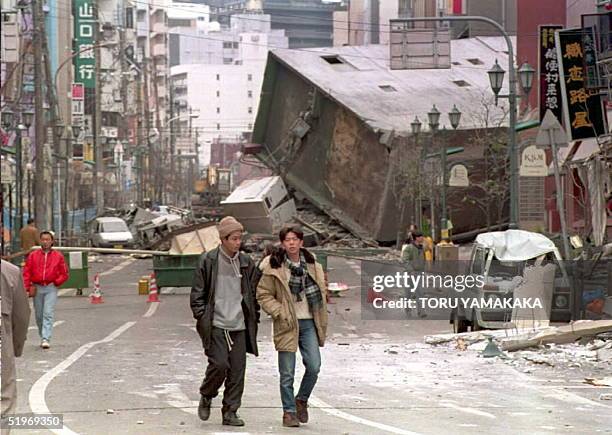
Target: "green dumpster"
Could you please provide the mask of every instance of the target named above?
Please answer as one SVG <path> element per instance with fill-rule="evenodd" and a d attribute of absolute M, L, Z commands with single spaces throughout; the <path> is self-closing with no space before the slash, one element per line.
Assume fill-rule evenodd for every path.
<path fill-rule="evenodd" d="M 192 285 L 194 272 L 197 266 L 201 254 L 190 254 L 186 255 L 153 255 L 153 266 L 156 278 L 158 289 L 165 287 L 191 287 Z"/>
<path fill-rule="evenodd" d="M 88 287 L 88 256 L 87 252 L 78 251 L 74 252 L 62 252 L 69 271 L 69 279 L 59 288 L 74 288 L 81 290 Z"/>

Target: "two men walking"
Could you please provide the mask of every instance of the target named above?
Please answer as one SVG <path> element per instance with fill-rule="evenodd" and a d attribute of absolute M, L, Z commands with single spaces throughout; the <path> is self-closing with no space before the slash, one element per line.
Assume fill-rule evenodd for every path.
<path fill-rule="evenodd" d="M 303 246 L 303 233 L 297 228 L 284 228 L 279 236 L 282 247 L 264 259 L 258 269 L 248 255 L 239 252 L 243 230 L 242 225 L 232 217 L 225 217 L 218 225 L 221 246 L 202 255 L 194 277 L 194 283 L 191 292 L 191 307 L 208 361 L 205 377 L 200 388 L 201 397 L 198 409 L 200 419 L 209 420 L 212 400 L 225 382 L 222 411 L 223 425 L 242 426 L 244 422 L 237 414 L 244 388 L 246 353 L 258 354 L 256 339 L 260 305 L 273 318 L 275 347 L 278 353 L 281 399 L 283 407 L 283 426 L 296 427 L 308 421 L 307 403 L 316 383 L 321 363 L 319 347 L 324 345 L 327 325 L 326 287 L 323 269 Z M 296 355 L 299 347 L 306 369 L 297 397 L 293 389 Z"/>

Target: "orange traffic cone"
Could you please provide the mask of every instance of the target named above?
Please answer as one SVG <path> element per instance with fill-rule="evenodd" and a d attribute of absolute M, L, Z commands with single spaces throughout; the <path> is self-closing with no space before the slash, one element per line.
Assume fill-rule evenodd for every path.
<path fill-rule="evenodd" d="M 147 302 L 160 302 L 158 295 L 158 290 L 156 282 L 155 273 L 152 273 L 150 277 L 149 292 L 149 296 Z"/>
<path fill-rule="evenodd" d="M 100 288 L 99 274 L 97 272 L 94 278 L 94 290 L 92 294 L 90 296 L 90 303 L 93 304 L 99 304 L 104 303 L 102 295 Z"/>

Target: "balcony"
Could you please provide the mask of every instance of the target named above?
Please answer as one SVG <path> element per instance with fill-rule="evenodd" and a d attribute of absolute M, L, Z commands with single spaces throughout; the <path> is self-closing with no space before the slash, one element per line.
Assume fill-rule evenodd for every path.
<path fill-rule="evenodd" d="M 157 43 L 159 44 L 154 44 L 151 51 L 152 51 L 152 56 L 157 57 L 167 57 L 167 47 L 165 44 Z"/>
<path fill-rule="evenodd" d="M 151 31 L 154 33 L 167 33 L 167 29 L 166 23 L 162 21 L 163 22 L 151 22 Z"/>

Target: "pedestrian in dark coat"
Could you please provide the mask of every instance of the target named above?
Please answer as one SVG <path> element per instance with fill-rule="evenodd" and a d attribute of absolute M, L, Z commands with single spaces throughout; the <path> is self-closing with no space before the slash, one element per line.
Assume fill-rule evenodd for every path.
<path fill-rule="evenodd" d="M 225 383 L 222 411 L 223 425 L 244 426 L 244 421 L 237 416 L 243 393 L 247 352 L 257 356 L 257 330 L 259 319 L 259 309 L 255 293 L 260 272 L 251 258 L 240 250 L 243 227 L 234 217 L 228 216 L 219 222 L 218 229 L 221 242 L 221 246 L 202 255 L 194 275 L 194 280 L 190 298 L 190 304 L 208 361 L 206 374 L 200 388 L 201 398 L 198 409 L 198 416 L 204 421 L 209 419 L 212 399 L 217 396 L 219 388 Z"/>

